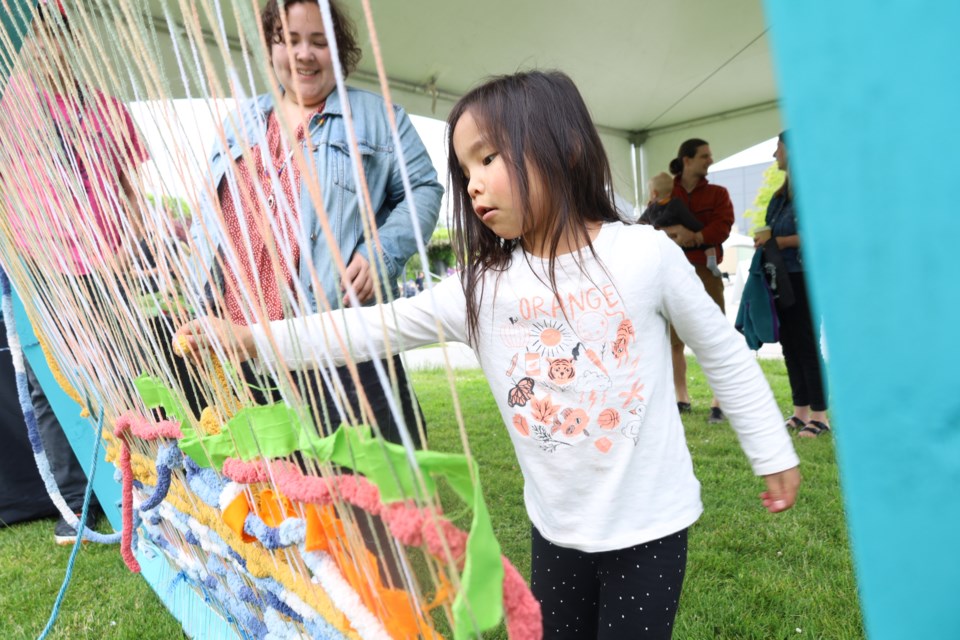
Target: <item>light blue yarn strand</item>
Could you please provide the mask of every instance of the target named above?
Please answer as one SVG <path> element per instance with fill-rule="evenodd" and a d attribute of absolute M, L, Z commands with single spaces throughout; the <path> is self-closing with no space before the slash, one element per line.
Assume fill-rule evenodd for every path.
<path fill-rule="evenodd" d="M 64 579 L 56 599 L 48 621 L 38 640 L 44 640 L 53 629 L 63 601 L 72 578 L 75 561 L 85 536 L 77 535 L 68 563 Z M 89 480 L 85 492 L 80 522 L 81 526 L 86 523 L 92 491 L 93 479 L 95 475 L 100 448 L 104 419 L 104 413 L 101 411 L 98 421 L 98 430 L 94 448 L 93 457 L 90 468 Z M 84 534 L 88 531 L 84 526 Z"/>

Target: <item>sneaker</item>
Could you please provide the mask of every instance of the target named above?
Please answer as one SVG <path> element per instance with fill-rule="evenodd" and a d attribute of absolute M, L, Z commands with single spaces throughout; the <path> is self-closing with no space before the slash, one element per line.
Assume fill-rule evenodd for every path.
<path fill-rule="evenodd" d="M 61 545 L 73 545 L 76 539 L 77 533 L 74 527 L 67 522 L 65 518 L 60 517 L 55 525 L 54 534 L 56 544 Z M 86 526 L 92 529 L 95 525 L 101 512 L 99 506 L 90 506 L 88 510 Z M 77 519 L 80 519 L 81 513 L 76 513 Z"/>
<path fill-rule="evenodd" d="M 692 409 L 691 403 L 678 401 L 677 403 L 678 411 L 682 414 L 686 413 L 690 413 Z"/>
<path fill-rule="evenodd" d="M 710 415 L 708 419 L 708 423 L 713 424 L 719 424 L 725 421 L 726 418 L 720 407 L 712 407 L 710 411 Z"/>

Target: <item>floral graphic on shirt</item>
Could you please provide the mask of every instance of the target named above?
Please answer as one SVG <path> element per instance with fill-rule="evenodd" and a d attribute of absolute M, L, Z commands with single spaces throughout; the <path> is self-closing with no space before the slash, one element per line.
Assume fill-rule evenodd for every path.
<path fill-rule="evenodd" d="M 618 291 L 611 283 L 591 283 L 585 289 L 554 296 L 538 295 L 518 299 L 517 307 L 509 310 L 507 321 L 498 325 L 499 337 L 508 347 L 509 365 L 503 368 L 512 385 L 507 393 L 507 405 L 515 411 L 509 418 L 517 437 L 527 438 L 543 452 L 554 453 L 561 446 L 574 447 L 575 455 L 587 452 L 613 453 L 630 442 L 638 446 L 646 412 L 643 377 L 639 368 L 642 358 L 638 348 L 636 330 Z M 527 331 L 522 341 L 519 334 L 521 327 Z"/>

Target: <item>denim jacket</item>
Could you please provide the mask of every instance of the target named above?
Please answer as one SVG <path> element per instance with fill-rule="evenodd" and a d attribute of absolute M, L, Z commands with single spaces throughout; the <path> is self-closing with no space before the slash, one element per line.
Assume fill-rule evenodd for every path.
<path fill-rule="evenodd" d="M 364 241 L 359 202 L 363 196 L 355 183 L 341 101 L 336 88 L 329 96 L 321 114 L 315 114 L 308 123 L 309 138 L 314 150 L 304 143 L 302 150 L 316 171 L 329 224 L 345 264 L 359 251 L 378 272 L 381 282 L 397 296 L 397 281 L 407 261 L 417 250 L 413 224 L 410 218 L 410 203 L 405 197 L 399 162 L 383 98 L 370 92 L 348 88 L 352 119 L 377 226 L 386 274 L 380 268 L 380 261 Z M 203 273 L 202 283 L 208 284 L 215 258 L 226 240 L 226 232 L 219 219 L 218 209 L 211 200 L 221 187 L 230 188 L 224 182 L 232 160 L 240 157 L 245 149 L 265 142 L 267 119 L 274 106 L 272 94 L 265 94 L 242 103 L 224 122 L 226 150 L 219 138 L 212 149 L 200 207 L 200 220 L 193 222 L 191 233 Z M 317 310 L 317 295 L 325 295 L 333 309 L 341 305 L 340 278 L 307 188 L 308 180 L 303 176 L 299 195 L 300 257 L 297 277 L 308 309 Z M 423 241 L 428 241 L 436 225 L 443 190 L 423 143 L 402 108 L 393 106 Z M 315 292 L 313 273 L 321 290 Z"/>

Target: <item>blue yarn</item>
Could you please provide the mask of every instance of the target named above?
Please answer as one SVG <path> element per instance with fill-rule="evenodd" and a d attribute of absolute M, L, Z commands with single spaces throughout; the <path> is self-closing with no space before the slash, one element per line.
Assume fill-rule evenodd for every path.
<path fill-rule="evenodd" d="M 228 554 L 239 564 L 245 569 L 247 568 L 245 559 L 241 555 L 231 548 L 228 548 Z"/>
<path fill-rule="evenodd" d="M 303 623 L 303 617 L 281 600 L 276 594 L 271 591 L 267 591 L 264 594 L 263 600 L 270 606 L 282 614 L 298 623 Z"/>
<path fill-rule="evenodd" d="M 79 534 L 74 543 L 68 563 L 66 573 L 47 624 L 37 640 L 43 640 L 48 636 L 54 625 L 59 614 L 60 608 L 71 580 L 75 561 L 82 543 L 82 538 Z M 95 475 L 98 460 L 104 420 L 104 415 L 102 411 L 98 421 L 98 429 L 90 470 L 90 479 L 85 490 L 83 505 L 80 520 L 81 524 L 86 522 L 92 493 L 92 481 Z"/>
<path fill-rule="evenodd" d="M 244 532 L 256 538 L 269 550 L 275 550 L 286 546 L 281 542 L 278 530 L 270 527 L 264 523 L 262 519 L 251 512 L 247 516 L 244 523 Z"/>
<path fill-rule="evenodd" d="M 189 543 L 193 545 L 199 546 L 200 542 L 194 533 L 190 530 L 184 533 L 184 539 Z"/>
<path fill-rule="evenodd" d="M 187 481 L 189 486 L 202 501 L 209 506 L 219 509 L 219 497 L 228 482 L 220 476 L 212 469 L 202 469 L 188 456 L 184 456 L 184 466 L 186 470 Z"/>
<path fill-rule="evenodd" d="M 142 503 L 139 510 L 143 512 L 151 510 L 158 506 L 165 498 L 169 489 L 172 476 L 171 467 L 178 465 L 180 461 L 179 448 L 171 444 L 165 444 L 160 447 L 155 464 L 158 478 L 156 487 L 152 494 L 146 501 Z"/>

